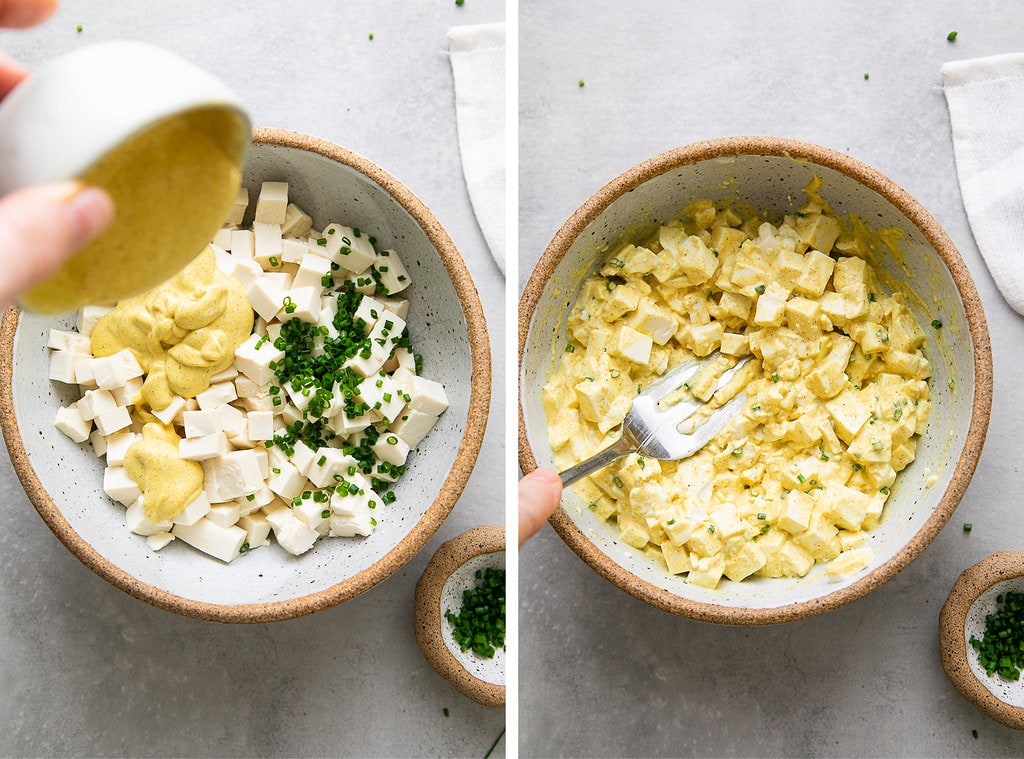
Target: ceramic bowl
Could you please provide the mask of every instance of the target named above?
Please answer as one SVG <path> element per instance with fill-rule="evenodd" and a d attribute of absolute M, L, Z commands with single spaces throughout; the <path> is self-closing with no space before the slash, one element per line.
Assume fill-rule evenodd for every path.
<path fill-rule="evenodd" d="M 118 211 L 108 230 L 66 262 L 54 275 L 22 296 L 22 303 L 33 310 L 53 313 L 72 310 L 98 297 L 123 298 L 157 285 L 187 264 L 197 247 L 214 234 L 233 203 L 250 130 L 249 118 L 240 100 L 222 81 L 171 52 L 137 41 L 111 41 L 83 47 L 52 60 L 17 85 L 0 106 L 0 194 L 37 184 L 67 180 L 86 180 L 102 186 L 114 199 Z M 151 239 L 164 240 L 164 256 L 150 256 Z M 195 219 L 191 225 L 181 226 L 182 215 Z"/>
<path fill-rule="evenodd" d="M 414 347 L 424 356 L 424 374 L 443 379 L 451 406 L 409 459 L 406 473 L 395 488 L 397 502 L 378 518 L 379 525 L 369 539 L 323 539 L 309 552 L 295 558 L 274 544 L 225 565 L 177 541 L 156 553 L 149 550 L 145 540 L 125 529 L 123 508 L 113 503 L 102 491 L 102 465 L 87 444 L 76 445 L 52 426 L 56 408 L 77 398 L 77 389 L 48 381 L 46 341 L 50 327 L 71 328 L 74 317 L 45 317 L 10 309 L 0 325 L 0 421 L 13 464 L 32 502 L 48 526 L 74 555 L 111 584 L 156 606 L 190 616 L 227 622 L 261 622 L 300 616 L 335 605 L 370 589 L 408 561 L 443 523 L 465 486 L 481 446 L 490 395 L 489 343 L 481 303 L 459 252 L 432 213 L 403 185 L 368 160 L 328 142 L 282 130 L 256 129 L 243 181 L 254 198 L 263 181 L 289 181 L 289 197 L 322 225 L 334 219 L 372 231 L 381 246 L 399 251 L 411 275 L 409 331 Z M 245 224 L 251 223 L 252 203 Z"/>
<path fill-rule="evenodd" d="M 940 654 L 943 667 L 951 682 L 963 696 L 991 718 L 1011 728 L 1024 729 L 1024 680 L 1009 680 L 997 674 L 988 675 L 979 662 L 977 652 L 969 645 L 972 636 L 982 640 L 985 630 L 985 617 L 998 609 L 997 596 L 1007 592 L 1024 593 L 1024 552 L 1007 551 L 994 554 L 964 571 L 954 585 L 940 615 Z"/>
<path fill-rule="evenodd" d="M 476 702 L 488 706 L 500 707 L 505 705 L 505 672 L 506 650 L 498 647 L 493 658 L 487 659 L 470 650 L 464 652 L 454 638 L 451 624 L 444 618 L 448 609 L 457 614 L 462 605 L 463 592 L 476 586 L 476 573 L 491 568 L 505 570 L 505 528 L 498 526 L 481 526 L 472 529 L 442 545 L 431 559 L 417 585 L 415 612 L 415 635 L 422 652 L 432 667 L 458 690 Z"/>
<path fill-rule="evenodd" d="M 976 467 L 987 428 L 991 402 L 991 351 L 983 310 L 969 272 L 952 242 L 920 204 L 887 178 L 858 161 L 822 147 L 784 139 L 738 137 L 701 142 L 657 156 L 620 175 L 586 201 L 558 231 L 535 268 L 521 297 L 519 319 L 520 391 L 519 460 L 524 473 L 540 466 L 553 467 L 540 394 L 566 342 L 566 320 L 583 281 L 594 273 L 611 248 L 626 238 L 633 239 L 678 216 L 686 203 L 699 198 L 742 200 L 778 219 L 806 203 L 803 189 L 817 175 L 823 183 L 820 193 L 840 217 L 855 213 L 873 229 L 899 229 L 901 256 L 877 262 L 883 277 L 900 283 L 914 295 L 907 300 L 919 323 L 927 325 L 941 313 L 943 329 L 929 329 L 925 349 L 932 360 L 932 410 L 927 432 L 919 442 L 916 460 L 899 475 L 882 522 L 867 541 L 875 556 L 866 570 L 842 582 L 830 582 L 819 565 L 802 579 L 753 578 L 708 590 L 666 573 L 619 539 L 614 524 L 603 524 L 569 491 L 550 523 L 580 557 L 612 583 L 661 609 L 703 620 L 736 624 L 761 624 L 791 620 L 830 610 L 860 597 L 892 578 L 926 548 L 954 511 Z"/>

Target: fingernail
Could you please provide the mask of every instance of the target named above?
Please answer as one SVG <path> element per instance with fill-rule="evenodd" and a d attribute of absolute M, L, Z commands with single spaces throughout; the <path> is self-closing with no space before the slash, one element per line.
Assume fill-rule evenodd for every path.
<path fill-rule="evenodd" d="M 73 232 L 79 246 L 84 245 L 103 231 L 112 222 L 115 211 L 114 204 L 108 193 L 97 187 L 75 183 L 74 191 L 67 196 L 64 205 L 73 227 Z"/>

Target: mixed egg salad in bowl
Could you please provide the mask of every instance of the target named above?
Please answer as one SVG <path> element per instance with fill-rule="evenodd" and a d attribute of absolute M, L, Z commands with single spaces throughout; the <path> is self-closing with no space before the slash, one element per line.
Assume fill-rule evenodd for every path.
<path fill-rule="evenodd" d="M 838 607 L 886 582 L 918 555 L 949 519 L 973 474 L 987 428 L 991 399 L 991 356 L 984 314 L 969 274 L 952 242 L 919 204 L 888 179 L 853 159 L 818 146 L 774 138 L 730 138 L 694 144 L 656 157 L 621 175 L 587 201 L 560 230 L 538 262 L 520 301 L 520 465 L 527 472 L 540 465 L 563 471 L 614 443 L 633 399 L 678 364 L 696 360 L 705 365 L 678 393 L 705 405 L 696 422 L 743 391 L 743 407 L 698 454 L 673 462 L 632 454 L 569 487 L 551 523 L 573 550 L 609 581 L 659 608 L 708 621 L 748 625 L 787 621 Z M 749 355 L 754 357 L 718 390 L 718 378 Z"/>
<path fill-rule="evenodd" d="M 362 593 L 406 563 L 446 519 L 469 477 L 481 444 L 490 390 L 488 338 L 478 297 L 459 253 L 436 219 L 410 191 L 374 164 L 336 145 L 284 130 L 255 129 L 236 199 L 221 229 L 190 265 L 157 287 L 114 303 L 94 304 L 55 318 L 11 309 L 2 321 L 3 429 L 12 460 L 30 498 L 48 525 L 77 557 L 112 584 L 155 605 L 187 615 L 222 621 L 261 622 L 309 614 Z"/>

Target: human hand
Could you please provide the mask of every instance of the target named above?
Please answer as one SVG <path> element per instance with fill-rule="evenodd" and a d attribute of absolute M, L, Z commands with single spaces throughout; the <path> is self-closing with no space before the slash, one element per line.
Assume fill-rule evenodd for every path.
<path fill-rule="evenodd" d="M 562 490 L 562 484 L 560 478 L 554 471 L 546 469 L 537 469 L 521 479 L 518 487 L 519 507 L 518 533 L 520 546 L 541 528 L 545 522 L 559 506 Z"/>
<path fill-rule="evenodd" d="M 22 293 L 57 270 L 64 261 L 103 230 L 115 216 L 113 202 L 104 190 L 72 181 L 22 188 L 0 199 L 0 308 L 11 303 Z M 56 0 L 0 0 L 0 27 L 23 28 L 39 23 L 49 17 L 56 7 Z M 29 72 L 18 63 L 0 54 L 0 98 L 5 97 Z"/>

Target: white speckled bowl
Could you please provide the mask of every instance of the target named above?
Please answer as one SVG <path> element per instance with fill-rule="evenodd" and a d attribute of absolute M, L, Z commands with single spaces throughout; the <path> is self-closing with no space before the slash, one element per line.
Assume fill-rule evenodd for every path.
<path fill-rule="evenodd" d="M 487 659 L 471 650 L 463 652 L 453 636 L 451 624 L 444 618 L 448 609 L 457 614 L 462 605 L 463 592 L 477 585 L 475 573 L 489 568 L 505 570 L 506 563 L 504 527 L 487 525 L 474 528 L 443 544 L 434 555 L 417 584 L 415 611 L 415 635 L 422 652 L 433 668 L 463 694 L 480 704 L 498 707 L 505 706 L 506 648 L 497 648 L 493 658 Z"/>
<path fill-rule="evenodd" d="M 739 137 L 700 142 L 654 157 L 617 177 L 582 205 L 556 234 L 534 270 L 520 301 L 520 464 L 525 473 L 540 465 L 554 468 L 539 396 L 566 341 L 565 321 L 581 284 L 617 243 L 679 216 L 686 203 L 698 198 L 742 200 L 777 217 L 793 212 L 806 201 L 802 190 L 816 174 L 824 181 L 821 194 L 841 217 L 855 212 L 875 230 L 893 227 L 904 233 L 902 262 L 889 257 L 877 263 L 885 276 L 903 284 L 914 294 L 908 305 L 923 326 L 940 316 L 942 330 L 929 329 L 926 350 L 933 364 L 931 420 L 912 464 L 899 475 L 880 526 L 871 532 L 868 543 L 875 556 L 867 570 L 841 582 L 828 582 L 820 565 L 802 579 L 751 578 L 740 583 L 725 581 L 714 591 L 691 585 L 679 576 L 667 575 L 635 549 L 619 541 L 615 525 L 602 523 L 569 491 L 550 522 L 570 547 L 607 580 L 658 608 L 702 620 L 735 624 L 763 624 L 797 619 L 830 610 L 861 597 L 895 576 L 927 546 L 953 513 L 975 469 L 987 429 L 992 393 L 991 351 L 985 318 L 974 284 L 956 248 L 934 219 L 906 192 L 878 172 L 845 155 L 817 146 L 779 138 Z"/>
<path fill-rule="evenodd" d="M 467 268 L 451 240 L 430 211 L 403 185 L 369 161 L 338 146 L 300 134 L 256 128 L 243 181 L 253 199 L 263 180 L 289 181 L 290 199 L 312 215 L 317 226 L 336 220 L 372 232 L 382 246 L 398 250 L 411 275 L 409 329 L 415 349 L 424 356 L 424 375 L 444 381 L 451 406 L 409 460 L 407 473 L 396 486 L 397 502 L 378 515 L 378 526 L 370 538 L 320 540 L 310 552 L 295 558 L 273 543 L 226 565 L 176 541 L 159 552 L 150 552 L 145 540 L 124 528 L 124 508 L 113 503 L 102 491 L 102 465 L 87 444 L 75 445 L 51 425 L 58 405 L 77 399 L 77 390 L 48 380 L 47 336 L 49 327 L 72 327 L 73 317 L 45 317 L 9 310 L 0 326 L 0 421 L 11 458 L 31 501 L 49 527 L 74 555 L 111 584 L 156 606 L 190 616 L 226 622 L 263 622 L 300 616 L 335 605 L 368 590 L 407 562 L 439 528 L 459 497 L 475 463 L 483 437 L 490 394 L 489 344 L 482 308 Z"/>
<path fill-rule="evenodd" d="M 1006 551 L 993 554 L 964 571 L 955 583 L 940 613 L 939 622 L 939 643 L 942 665 L 950 681 L 963 696 L 991 718 L 1009 727 L 1020 730 L 1024 729 L 1024 679 L 1013 681 L 996 674 L 988 675 L 980 664 L 977 653 L 969 644 L 971 636 L 981 639 L 985 634 L 985 616 L 997 610 L 997 596 L 1007 592 L 1024 593 L 1024 552 Z"/>

